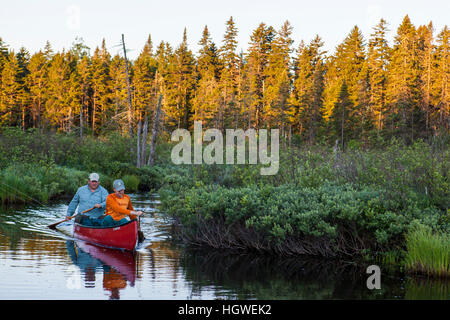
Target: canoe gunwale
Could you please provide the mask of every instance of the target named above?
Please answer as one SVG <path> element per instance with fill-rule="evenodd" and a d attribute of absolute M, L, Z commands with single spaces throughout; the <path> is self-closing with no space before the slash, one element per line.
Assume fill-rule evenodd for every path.
<path fill-rule="evenodd" d="M 102 227 L 104 226 L 88 226 L 75 222 L 75 225 L 77 225 L 83 228 L 96 229 L 114 229 L 119 227 L 120 228 L 129 224 L 135 222 L 135 220 L 131 220 L 127 222 L 120 225 L 114 226 Z"/>

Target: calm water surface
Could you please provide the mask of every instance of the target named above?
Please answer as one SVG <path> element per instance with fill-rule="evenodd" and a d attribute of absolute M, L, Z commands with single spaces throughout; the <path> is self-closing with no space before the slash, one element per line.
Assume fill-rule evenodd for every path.
<path fill-rule="evenodd" d="M 160 203 L 157 195 L 131 195 L 134 207 L 148 212 L 141 220 L 141 226 L 147 238 L 134 253 L 98 247 L 72 238 L 72 222 L 66 222 L 58 226 L 58 230 L 50 230 L 45 226 L 63 219 L 67 208 L 67 203 L 59 203 L 46 206 L 0 209 L 0 299 L 69 299 L 282 299 L 449 299 L 449 281 L 434 281 L 424 278 L 408 278 L 396 269 L 382 266 L 381 290 L 369 290 L 365 284 L 368 276 L 365 272 L 368 265 L 349 261 L 334 262 L 321 259 L 283 258 L 249 254 L 238 254 L 225 251 L 188 249 L 171 241 L 170 233 L 171 227 L 170 221 L 158 208 Z"/>

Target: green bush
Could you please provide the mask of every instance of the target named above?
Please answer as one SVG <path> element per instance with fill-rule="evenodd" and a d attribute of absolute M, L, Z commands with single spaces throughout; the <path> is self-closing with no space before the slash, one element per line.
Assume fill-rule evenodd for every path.
<path fill-rule="evenodd" d="M 416 203 L 410 203 L 405 207 L 401 202 L 386 197 L 385 192 L 370 188 L 358 189 L 351 185 L 336 186 L 332 185 L 321 186 L 317 188 L 298 188 L 292 184 L 276 187 L 268 185 L 263 187 L 253 186 L 237 188 L 227 188 L 216 185 L 210 185 L 181 189 L 177 193 L 166 189 L 161 190 L 162 203 L 166 212 L 178 219 L 185 228 L 195 233 L 210 222 L 221 222 L 224 226 L 243 225 L 248 229 L 253 229 L 266 236 L 270 243 L 275 244 L 285 243 L 291 239 L 316 239 L 320 241 L 327 238 L 332 244 L 329 249 L 354 254 L 366 249 L 379 250 L 389 250 L 401 246 L 410 221 L 420 218 L 423 223 L 436 223 L 442 213 L 436 208 L 429 208 L 425 210 Z M 182 184 L 175 175 L 171 181 L 178 186 Z"/>
<path fill-rule="evenodd" d="M 137 176 L 133 175 L 126 175 L 122 177 L 122 179 L 124 182 L 126 190 L 128 193 L 133 192 L 137 192 L 138 190 L 139 183 L 139 179 Z"/>

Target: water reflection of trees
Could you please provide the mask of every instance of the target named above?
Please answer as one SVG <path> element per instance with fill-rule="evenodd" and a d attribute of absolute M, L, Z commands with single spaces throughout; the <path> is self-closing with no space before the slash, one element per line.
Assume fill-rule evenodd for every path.
<path fill-rule="evenodd" d="M 13 255 L 19 252 L 27 255 L 29 259 L 38 260 L 38 261 L 45 260 L 49 258 L 61 257 L 65 257 L 65 249 L 63 244 L 60 239 L 56 239 L 39 233 L 25 230 L 16 225 L 5 225 L 0 224 L 0 250 L 4 252 L 8 252 Z"/>
<path fill-rule="evenodd" d="M 202 290 L 209 289 L 212 284 L 219 287 L 215 292 L 216 296 L 223 298 L 231 298 L 246 299 L 250 298 L 263 299 L 356 299 L 391 298 L 393 294 L 402 299 L 405 293 L 397 289 L 398 285 L 386 278 L 381 290 L 372 291 L 366 288 L 366 281 L 368 276 L 365 272 L 366 265 L 352 262 L 320 259 L 307 257 L 285 258 L 252 254 L 237 254 L 214 251 L 194 250 L 188 250 L 180 258 L 180 263 L 184 270 L 187 281 L 192 282 L 192 295 L 199 294 Z"/>

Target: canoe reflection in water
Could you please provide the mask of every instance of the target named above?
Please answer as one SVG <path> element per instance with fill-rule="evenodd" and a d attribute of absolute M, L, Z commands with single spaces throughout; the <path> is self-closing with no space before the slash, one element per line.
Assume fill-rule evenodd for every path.
<path fill-rule="evenodd" d="M 134 287 L 136 276 L 136 258 L 137 252 L 124 251 L 102 247 L 82 241 L 75 241 L 71 240 L 66 242 L 67 250 L 73 263 L 79 267 L 84 276 L 84 285 L 86 288 L 95 287 L 96 277 L 96 270 L 103 269 L 103 288 L 110 293 L 110 299 L 120 299 L 120 290 L 126 288 L 128 282 L 131 287 Z"/>

